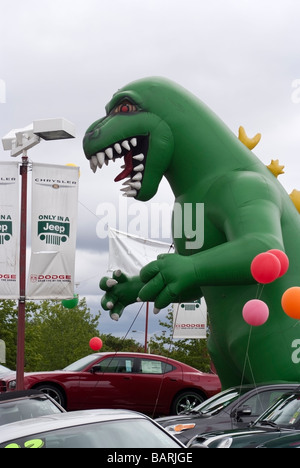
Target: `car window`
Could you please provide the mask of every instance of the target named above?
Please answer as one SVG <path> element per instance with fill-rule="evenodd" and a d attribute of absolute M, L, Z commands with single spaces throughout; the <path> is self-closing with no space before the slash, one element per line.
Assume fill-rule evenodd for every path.
<path fill-rule="evenodd" d="M 243 402 L 243 405 L 248 405 L 251 409 L 251 416 L 258 416 L 262 414 L 265 410 L 273 404 L 281 397 L 285 390 L 274 390 L 270 389 L 253 395 L 249 398 Z"/>
<path fill-rule="evenodd" d="M 31 399 L 18 400 L 3 402 L 1 402 L 0 407 L 0 425 L 8 424 L 13 422 L 20 421 L 37 417 L 45 415 L 53 414 L 62 412 L 55 405 L 51 400 L 44 398 L 39 398 L 35 397 L 37 398 Z"/>
<path fill-rule="evenodd" d="M 155 360 L 144 358 L 140 360 L 140 362 L 139 373 L 146 374 L 164 374 L 169 372 L 173 370 L 175 368 L 170 364 L 159 360 Z"/>
<path fill-rule="evenodd" d="M 101 361 L 97 366 L 97 372 L 114 373 L 133 373 L 134 358 L 126 357 L 109 357 Z"/>
<path fill-rule="evenodd" d="M 89 424 L 85 425 L 59 429 L 33 434 L 27 437 L 13 439 L 1 444 L 0 448 L 100 448 L 176 448 L 180 448 L 179 443 L 150 421 L 146 420 L 130 419 L 132 420 L 123 420 Z"/>

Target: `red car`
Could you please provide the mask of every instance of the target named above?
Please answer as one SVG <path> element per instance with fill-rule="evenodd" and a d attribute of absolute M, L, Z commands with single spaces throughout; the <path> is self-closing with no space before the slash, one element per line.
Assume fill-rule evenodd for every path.
<path fill-rule="evenodd" d="M 175 414 L 193 407 L 222 390 L 218 375 L 203 373 L 187 365 L 171 359 L 156 355 L 137 353 L 113 352 L 91 354 L 68 366 L 61 371 L 26 373 L 24 377 L 24 389 L 38 389 L 48 394 L 69 411 L 73 410 L 103 408 L 120 408 L 138 411 L 152 415 L 164 415 Z M 0 377 L 0 393 L 14 390 L 16 385 L 15 374 L 11 374 Z"/>

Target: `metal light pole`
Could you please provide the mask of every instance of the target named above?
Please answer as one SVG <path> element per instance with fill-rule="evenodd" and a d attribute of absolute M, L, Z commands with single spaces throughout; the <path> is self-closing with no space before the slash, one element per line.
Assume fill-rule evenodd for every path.
<path fill-rule="evenodd" d="M 65 119 L 59 118 L 57 119 L 49 119 L 36 121 L 32 124 L 22 129 L 13 130 L 6 135 L 2 140 L 4 150 L 10 150 L 13 157 L 22 154 L 22 163 L 20 167 L 21 183 L 21 203 L 20 226 L 19 276 L 19 292 L 18 311 L 17 344 L 16 379 L 16 390 L 24 390 L 24 372 L 25 340 L 25 323 L 26 301 L 26 245 L 27 223 L 27 195 L 28 163 L 27 150 L 39 143 L 41 138 L 45 140 L 53 140 L 71 138 L 75 138 L 75 129 L 73 124 Z"/>
<path fill-rule="evenodd" d="M 22 157 L 22 165 L 20 166 L 21 184 L 21 204 L 20 227 L 20 247 L 19 270 L 19 278 L 20 276 L 19 286 L 20 290 L 18 306 L 18 322 L 17 345 L 16 377 L 16 390 L 24 390 L 24 367 L 25 345 L 25 326 L 26 294 L 26 245 L 27 223 L 27 188 L 28 162 L 27 151 L 25 150 Z"/>

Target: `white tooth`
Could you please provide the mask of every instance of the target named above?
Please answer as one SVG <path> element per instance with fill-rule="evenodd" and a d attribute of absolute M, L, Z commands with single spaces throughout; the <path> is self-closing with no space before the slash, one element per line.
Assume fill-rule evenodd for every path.
<path fill-rule="evenodd" d="M 136 196 L 137 195 L 137 191 L 135 190 L 131 190 L 129 191 L 124 193 L 123 196 L 132 197 Z"/>
<path fill-rule="evenodd" d="M 139 161 L 143 161 L 144 160 L 144 156 L 141 152 L 140 154 L 133 156 L 133 159 L 135 159 Z"/>
<path fill-rule="evenodd" d="M 129 185 L 132 181 L 132 179 L 128 178 L 130 179 L 125 180 L 122 185 Z"/>
<path fill-rule="evenodd" d="M 116 153 L 121 154 L 122 150 L 122 149 L 119 143 L 117 143 L 114 145 L 114 149 L 118 152 Z"/>
<path fill-rule="evenodd" d="M 145 165 L 141 164 L 137 166 L 133 169 L 135 172 L 140 172 L 144 170 L 144 166 Z"/>
<path fill-rule="evenodd" d="M 131 145 L 135 147 L 137 146 L 137 139 L 136 138 L 132 138 L 130 141 Z"/>
<path fill-rule="evenodd" d="M 103 152 L 99 152 L 98 154 L 97 152 L 97 157 L 98 165 L 101 169 L 104 163 L 105 157 L 105 153 Z"/>
<path fill-rule="evenodd" d="M 141 181 L 143 176 L 142 177 L 142 173 L 140 172 L 139 172 L 131 179 L 134 181 Z"/>
<path fill-rule="evenodd" d="M 130 146 L 127 140 L 125 140 L 122 142 L 122 146 L 129 151 L 130 150 Z"/>
<path fill-rule="evenodd" d="M 96 172 L 97 168 L 98 161 L 96 156 L 92 156 L 90 160 L 90 166 L 94 173 Z"/>
<path fill-rule="evenodd" d="M 108 157 L 110 159 L 114 158 L 113 157 L 113 149 L 111 148 L 107 148 L 105 151 L 105 153 Z"/>
<path fill-rule="evenodd" d="M 128 192 L 132 190 L 133 189 L 129 186 L 125 187 L 121 189 L 119 190 L 123 192 Z"/>
<path fill-rule="evenodd" d="M 133 189 L 140 190 L 141 186 L 141 183 L 139 182 L 132 182 L 134 183 L 130 183 L 130 185 Z"/>

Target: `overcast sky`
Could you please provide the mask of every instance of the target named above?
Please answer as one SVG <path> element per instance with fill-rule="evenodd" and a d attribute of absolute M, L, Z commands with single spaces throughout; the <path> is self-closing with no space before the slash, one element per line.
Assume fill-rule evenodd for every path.
<path fill-rule="evenodd" d="M 99 279 L 106 273 L 108 262 L 108 240 L 97 237 L 97 225 L 102 203 L 113 203 L 118 213 L 124 207 L 118 184 L 112 182 L 118 171 L 112 164 L 93 174 L 82 150 L 82 137 L 90 124 L 105 114 L 104 107 L 116 90 L 129 82 L 144 77 L 158 75 L 174 80 L 195 94 L 218 114 L 235 134 L 242 124 L 250 137 L 261 131 L 262 139 L 254 153 L 267 165 L 274 158 L 285 166 L 285 173 L 279 179 L 289 193 L 295 188 L 300 190 L 299 166 L 300 148 L 300 2 L 296 0 L 141 0 L 71 0 L 0 0 L 0 138 L 14 128 L 21 128 L 38 119 L 64 117 L 75 123 L 77 138 L 73 140 L 40 143 L 27 154 L 33 162 L 65 164 L 72 163 L 81 166 L 76 267 L 77 293 L 87 297 L 88 306 L 93 310 L 100 309 L 101 292 L 98 288 Z M 131 308 L 117 324 L 106 317 L 107 313 L 103 311 L 100 323 L 100 332 L 122 335 L 127 332 L 137 309 Z M 164 181 L 153 202 L 172 204 L 173 195 Z M 157 331 L 157 322 L 163 315 L 154 318 L 151 314 L 149 332 Z M 134 324 L 133 329 L 143 331 L 144 317 Z M 3 161 L 11 159 L 9 152 L 4 152 L 1 145 L 0 156 Z M 118 218 L 116 228 L 120 228 Z"/>

